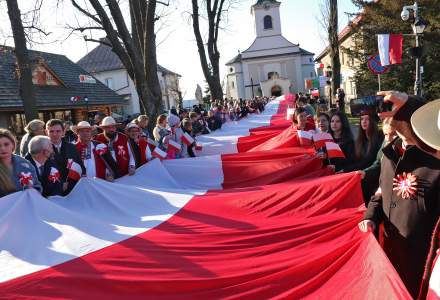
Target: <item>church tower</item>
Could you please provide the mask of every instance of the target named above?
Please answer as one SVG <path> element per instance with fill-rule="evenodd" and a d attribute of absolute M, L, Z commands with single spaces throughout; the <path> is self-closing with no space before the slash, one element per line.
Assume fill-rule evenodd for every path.
<path fill-rule="evenodd" d="M 262 37 L 278 35 L 281 35 L 280 6 L 281 3 L 275 0 L 258 0 L 256 4 L 252 6 L 252 13 L 254 17 L 255 21 L 255 33 L 257 38 Z"/>

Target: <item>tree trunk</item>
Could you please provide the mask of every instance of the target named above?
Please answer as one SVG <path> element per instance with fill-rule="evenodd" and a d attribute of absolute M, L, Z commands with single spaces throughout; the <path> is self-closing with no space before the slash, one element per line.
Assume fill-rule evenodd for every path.
<path fill-rule="evenodd" d="M 8 13 L 13 33 L 15 48 L 15 52 L 19 73 L 19 88 L 20 96 L 22 100 L 25 114 L 26 122 L 29 122 L 34 119 L 38 119 L 38 113 L 33 83 L 32 80 L 32 71 L 29 57 L 29 53 L 27 48 L 25 35 L 17 0 L 7 0 Z"/>
<path fill-rule="evenodd" d="M 332 69 L 331 84 L 331 96 L 330 94 L 331 103 L 334 104 L 333 100 L 335 97 L 336 91 L 340 86 L 341 82 L 341 78 L 340 74 L 341 68 L 339 53 L 338 25 L 338 5 L 337 0 L 329 0 L 330 3 L 328 29 L 328 34 L 330 50 L 331 65 Z"/>
<path fill-rule="evenodd" d="M 207 56 L 203 39 L 200 30 L 200 18 L 198 0 L 192 0 L 192 9 L 193 29 L 195 36 L 200 59 L 202 69 L 210 90 L 212 99 L 217 99 L 219 100 L 223 98 L 223 92 L 220 80 L 219 64 L 220 54 L 217 48 L 218 33 L 220 18 L 223 11 L 222 8 L 224 0 L 215 0 L 214 9 L 211 10 L 210 3 L 206 3 L 209 28 L 207 48 L 208 48 L 208 56 Z M 209 62 L 207 61 L 209 56 Z"/>
<path fill-rule="evenodd" d="M 156 0 L 149 0 L 147 4 L 146 19 L 145 23 L 144 36 L 144 63 L 145 73 L 147 84 L 150 88 L 152 96 L 151 100 L 154 104 L 155 110 L 155 114 L 160 113 L 163 109 L 163 105 L 162 92 L 158 77 L 158 69 L 156 49 L 156 36 L 155 32 L 156 12 Z"/>

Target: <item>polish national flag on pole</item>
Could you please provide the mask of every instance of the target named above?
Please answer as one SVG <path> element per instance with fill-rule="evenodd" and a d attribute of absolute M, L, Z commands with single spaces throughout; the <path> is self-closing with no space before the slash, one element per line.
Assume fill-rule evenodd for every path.
<path fill-rule="evenodd" d="M 181 139 L 187 146 L 189 146 L 194 143 L 194 138 L 192 138 L 189 134 L 185 132 L 182 136 Z"/>
<path fill-rule="evenodd" d="M 156 147 L 152 153 L 152 156 L 157 158 L 161 160 L 165 159 L 167 157 L 167 153 L 163 151 L 163 150 L 158 147 Z"/>
<path fill-rule="evenodd" d="M 68 174 L 68 178 L 77 181 L 81 178 L 82 173 L 82 169 L 80 165 L 71 159 L 68 160 L 67 169 L 69 170 Z"/>
<path fill-rule="evenodd" d="M 299 140 L 301 146 L 310 146 L 312 143 L 313 136 L 310 132 L 299 130 L 297 132 Z"/>
<path fill-rule="evenodd" d="M 331 142 L 326 142 L 325 145 L 327 152 L 328 158 L 345 158 L 345 156 L 343 152 L 337 143 Z"/>
<path fill-rule="evenodd" d="M 402 34 L 378 34 L 378 46 L 380 58 L 382 66 L 387 66 L 393 64 L 401 64 L 402 61 L 403 38 Z"/>
<path fill-rule="evenodd" d="M 168 147 L 169 149 L 177 152 L 181 151 L 181 145 L 175 141 L 170 139 L 168 142 Z"/>
<path fill-rule="evenodd" d="M 325 132 L 321 132 L 313 135 L 313 140 L 314 144 L 317 149 L 324 147 L 326 142 L 333 142 L 333 138 L 331 135 L 331 134 Z"/>

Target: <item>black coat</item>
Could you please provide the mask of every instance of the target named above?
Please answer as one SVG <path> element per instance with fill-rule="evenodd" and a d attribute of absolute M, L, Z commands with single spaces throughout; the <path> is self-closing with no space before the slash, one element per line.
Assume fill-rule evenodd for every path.
<path fill-rule="evenodd" d="M 57 169 L 60 171 L 62 180 L 67 181 L 68 172 L 67 165 L 69 159 L 73 159 L 73 161 L 77 163 L 81 166 L 82 170 L 82 175 L 86 175 L 86 170 L 82 161 L 80 155 L 77 150 L 75 145 L 67 142 L 63 140 L 61 146 L 60 152 L 58 153 L 55 146 L 53 146 L 54 152 L 54 156 L 53 156 Z M 70 192 L 73 188 L 77 182 L 69 181 L 68 188 L 66 194 Z"/>
<path fill-rule="evenodd" d="M 57 167 L 53 159 L 48 159 L 42 167 L 42 172 L 37 168 L 37 164 L 29 153 L 25 157 L 34 167 L 37 170 L 38 178 L 42 186 L 42 195 L 45 197 L 58 195 L 61 196 L 64 194 L 63 189 L 63 185 L 64 181 L 61 178 L 57 181 L 50 181 L 49 176 L 52 168 L 57 169 L 61 173 Z"/>
<path fill-rule="evenodd" d="M 397 139 L 382 149 L 384 154 L 381 164 L 380 186 L 382 191 L 382 196 L 373 196 L 363 219 L 373 220 L 378 225 L 384 223 L 383 248 L 413 297 L 416 297 L 423 273 L 423 269 L 429 249 L 431 236 L 436 222 L 439 217 L 440 205 L 440 160 L 429 155 L 414 146 L 409 146 L 401 157 L 398 148 L 401 140 Z M 404 172 L 417 176 L 417 193 L 410 199 L 404 199 L 393 190 L 393 179 Z"/>
<path fill-rule="evenodd" d="M 335 170 L 338 171 L 344 170 L 345 167 L 350 165 L 353 161 L 354 156 L 355 148 L 354 142 L 352 138 L 343 137 L 341 138 L 334 138 L 335 143 L 337 143 L 341 149 L 345 156 L 345 158 L 333 158 L 329 160 L 331 165 L 335 165 Z"/>

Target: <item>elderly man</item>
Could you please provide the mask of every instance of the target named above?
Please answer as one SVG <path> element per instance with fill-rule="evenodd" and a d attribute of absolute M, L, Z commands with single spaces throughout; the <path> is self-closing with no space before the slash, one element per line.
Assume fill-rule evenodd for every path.
<path fill-rule="evenodd" d="M 86 169 L 86 176 L 91 178 L 95 177 L 111 181 L 115 178 L 119 177 L 119 171 L 116 163 L 111 156 L 107 146 L 98 142 L 92 140 L 92 133 L 94 128 L 86 121 L 82 121 L 77 124 L 77 126 L 73 126 L 73 130 L 78 136 L 78 140 L 75 144 L 77 150 Z"/>
<path fill-rule="evenodd" d="M 118 125 L 112 117 L 105 117 L 101 123 L 100 127 L 103 131 L 103 133 L 99 134 L 95 137 L 95 140 L 106 145 L 107 145 L 108 149 L 117 165 L 120 172 L 119 176 L 123 176 L 127 174 L 134 175 L 136 163 L 130 147 L 129 142 L 127 136 L 121 133 L 117 132 L 117 125 Z"/>
<path fill-rule="evenodd" d="M 38 176 L 38 179 L 42 186 L 42 195 L 46 197 L 49 196 L 62 195 L 67 187 L 62 181 L 60 172 L 57 168 L 56 163 L 51 158 L 53 151 L 52 144 L 49 138 L 45 136 L 34 136 L 28 144 L 29 152 L 25 157 L 35 168 Z"/>
<path fill-rule="evenodd" d="M 74 145 L 63 140 L 64 132 L 64 122 L 60 120 L 56 119 L 50 119 L 46 124 L 46 133 L 50 140 L 53 146 L 54 153 L 53 155 L 56 166 L 59 171 L 61 175 L 61 180 L 64 182 L 68 182 L 68 186 L 66 190 L 65 194 L 68 194 L 73 188 L 76 183 L 75 181 L 67 181 L 68 173 L 69 173 L 68 164 L 69 160 L 73 160 L 73 161 L 81 166 L 83 176 L 87 172 Z"/>
<path fill-rule="evenodd" d="M 382 117 L 393 117 L 392 123 L 399 137 L 383 148 L 383 158 L 381 164 L 380 187 L 381 193 L 373 196 L 369 204 L 363 221 L 358 224 L 362 231 L 374 230 L 380 224 L 384 224 L 383 241 L 383 247 L 385 252 L 394 266 L 413 297 L 417 297 L 423 274 L 425 262 L 428 256 L 432 232 L 439 217 L 440 207 L 440 162 L 439 158 L 440 142 L 440 105 L 439 100 L 425 105 L 423 101 L 415 97 L 410 97 L 404 93 L 390 92 L 384 92 L 385 101 L 390 101 L 394 103 L 393 111 L 382 113 Z"/>

